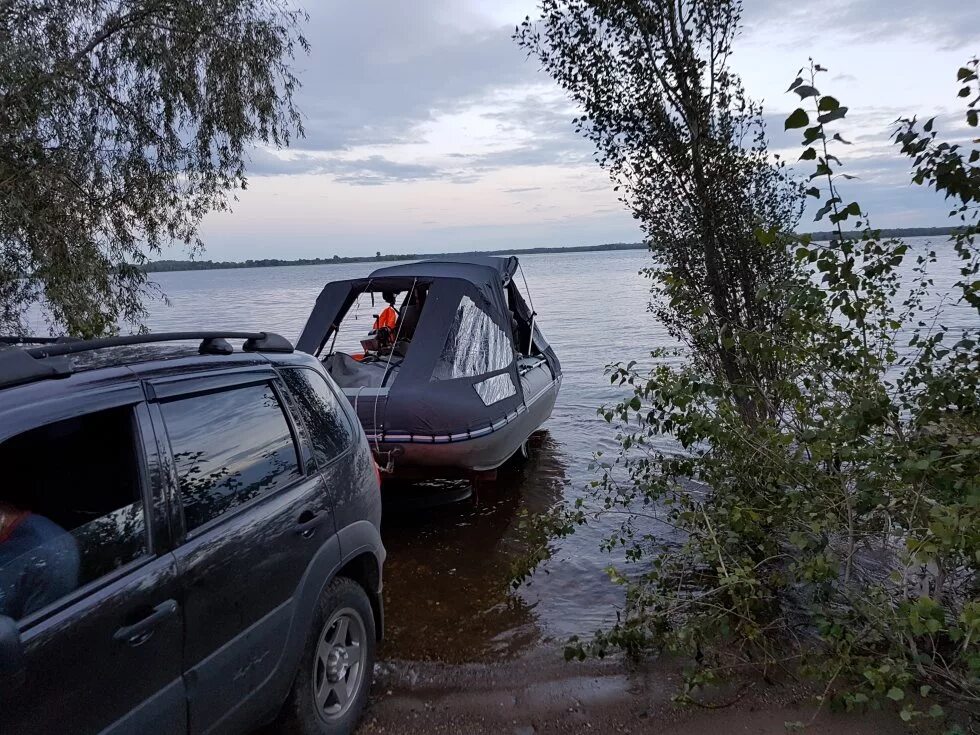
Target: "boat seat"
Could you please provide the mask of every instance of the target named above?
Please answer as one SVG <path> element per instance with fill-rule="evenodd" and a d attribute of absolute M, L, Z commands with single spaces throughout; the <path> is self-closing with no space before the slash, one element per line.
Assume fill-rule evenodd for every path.
<path fill-rule="evenodd" d="M 416 304 L 409 304 L 402 308 L 398 325 L 396 325 L 395 333 L 397 336 L 398 341 L 410 341 L 413 337 L 417 327 L 421 312 L 420 307 Z"/>

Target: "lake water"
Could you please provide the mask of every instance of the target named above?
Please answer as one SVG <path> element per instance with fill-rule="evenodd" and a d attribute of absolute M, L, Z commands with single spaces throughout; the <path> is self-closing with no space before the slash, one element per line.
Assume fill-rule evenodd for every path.
<path fill-rule="evenodd" d="M 593 475 L 588 466 L 595 450 L 615 451 L 614 430 L 596 414 L 599 406 L 617 401 L 623 395 L 602 375 L 605 364 L 644 357 L 651 349 L 667 344 L 667 334 L 647 310 L 649 282 L 637 273 L 651 261 L 645 251 L 525 255 L 521 260 L 541 327 L 560 358 L 565 376 L 555 411 L 527 466 L 502 474 L 495 488 L 463 502 L 428 510 L 406 508 L 397 498 L 387 498 L 383 533 L 389 556 L 385 571 L 388 637 L 382 655 L 396 658 L 462 661 L 511 657 L 546 639 L 591 632 L 610 621 L 621 601 L 621 589 L 610 584 L 603 570 L 612 560 L 598 548 L 606 527 L 592 525 L 553 545 L 553 556 L 518 590 L 510 587 L 511 567 L 528 551 L 526 532 L 520 525 L 521 512 L 541 513 L 561 502 L 585 495 Z M 322 286 L 329 281 L 367 275 L 376 264 L 355 264 L 163 273 L 151 274 L 169 298 L 172 305 L 154 304 L 147 324 L 153 331 L 219 328 L 274 331 L 295 340 Z M 945 292 L 956 279 L 956 264 L 950 257 L 935 274 L 938 292 Z"/>

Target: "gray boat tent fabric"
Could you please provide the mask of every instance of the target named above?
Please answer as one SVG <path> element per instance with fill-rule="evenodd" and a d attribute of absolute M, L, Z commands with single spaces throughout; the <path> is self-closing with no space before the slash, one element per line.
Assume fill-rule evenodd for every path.
<path fill-rule="evenodd" d="M 514 345 L 527 349 L 527 342 L 520 342 L 521 335 L 530 335 L 533 315 L 511 280 L 518 267 L 518 259 L 474 256 L 450 260 L 430 260 L 381 268 L 365 278 L 328 283 L 323 289 L 297 343 L 297 349 L 319 356 L 361 292 L 426 290 L 425 303 L 415 332 L 396 373 L 385 379 L 386 395 L 352 398 L 368 434 L 426 437 L 452 435 L 483 429 L 516 411 L 530 396 L 523 395 Z M 561 374 L 558 359 L 535 325 L 534 349 L 546 358 L 555 377 Z M 348 385 L 344 387 L 349 396 L 359 390 Z"/>

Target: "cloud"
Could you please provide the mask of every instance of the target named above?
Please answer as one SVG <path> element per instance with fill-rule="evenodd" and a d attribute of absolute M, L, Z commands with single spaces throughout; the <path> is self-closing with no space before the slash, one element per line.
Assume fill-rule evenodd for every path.
<path fill-rule="evenodd" d="M 414 0 L 405 3 L 386 0 L 334 0 L 312 10 L 306 33 L 311 45 L 311 55 L 297 64 L 303 85 L 297 100 L 305 116 L 306 139 L 295 142 L 298 149 L 329 151 L 346 149 L 353 146 L 421 142 L 419 126 L 443 113 L 456 110 L 496 89 L 534 79 L 534 72 L 511 38 L 512 26 L 487 26 L 455 0 Z"/>
<path fill-rule="evenodd" d="M 300 152 L 277 152 L 262 148 L 253 148 L 249 154 L 249 160 L 247 170 L 250 175 L 285 175 L 311 173 L 319 171 L 322 163 L 316 156 Z"/>
<path fill-rule="evenodd" d="M 970 52 L 975 51 L 980 25 L 980 4 L 969 0 L 934 0 L 926 4 L 918 0 L 828 0 L 822 3 L 790 3 L 785 0 L 753 0 L 745 4 L 744 22 L 749 32 L 763 32 L 781 35 L 788 32 L 795 38 L 812 37 L 829 33 L 845 39 L 867 42 L 910 37 L 935 43 L 946 49 L 966 48 Z"/>
<path fill-rule="evenodd" d="M 330 175 L 335 181 L 360 186 L 374 186 L 393 183 L 443 179 L 459 183 L 471 180 L 472 176 L 464 171 L 411 162 L 399 162 L 380 155 L 375 155 L 359 158 L 348 158 L 306 153 L 287 152 L 279 153 L 257 148 L 251 155 L 251 162 L 248 169 L 251 174 L 268 176 L 310 174 Z"/>
<path fill-rule="evenodd" d="M 593 164 L 593 149 L 591 143 L 574 131 L 571 120 L 577 115 L 576 109 L 562 95 L 550 90 L 544 94 L 538 85 L 514 91 L 502 100 L 494 100 L 494 110 L 481 113 L 484 119 L 494 122 L 501 139 L 513 144 L 483 153 L 461 156 L 468 166 L 476 172 L 485 172 L 516 166 L 554 166 L 567 167 Z"/>
<path fill-rule="evenodd" d="M 500 189 L 503 193 L 523 193 L 542 190 L 542 187 L 534 186 L 528 187 L 518 187 Z"/>
<path fill-rule="evenodd" d="M 364 159 L 348 160 L 335 159 L 325 162 L 323 170 L 334 175 L 335 181 L 363 186 L 373 186 L 391 183 L 420 181 L 438 179 L 447 179 L 459 182 L 469 179 L 465 173 L 448 171 L 439 167 L 421 164 L 396 162 L 379 155 L 375 155 Z"/>

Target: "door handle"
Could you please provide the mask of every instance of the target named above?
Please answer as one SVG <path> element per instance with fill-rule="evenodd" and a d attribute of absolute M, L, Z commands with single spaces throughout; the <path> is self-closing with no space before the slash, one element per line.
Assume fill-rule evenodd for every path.
<path fill-rule="evenodd" d="M 326 517 L 324 513 L 317 513 L 310 510 L 306 510 L 298 517 L 296 533 L 304 538 L 308 538 L 312 537 L 317 528 L 323 523 Z"/>
<path fill-rule="evenodd" d="M 177 602 L 171 598 L 155 606 L 150 614 L 135 623 L 119 628 L 113 635 L 114 640 L 127 643 L 133 646 L 139 645 L 146 641 L 152 634 L 153 630 L 162 622 L 176 613 L 178 608 Z"/>

